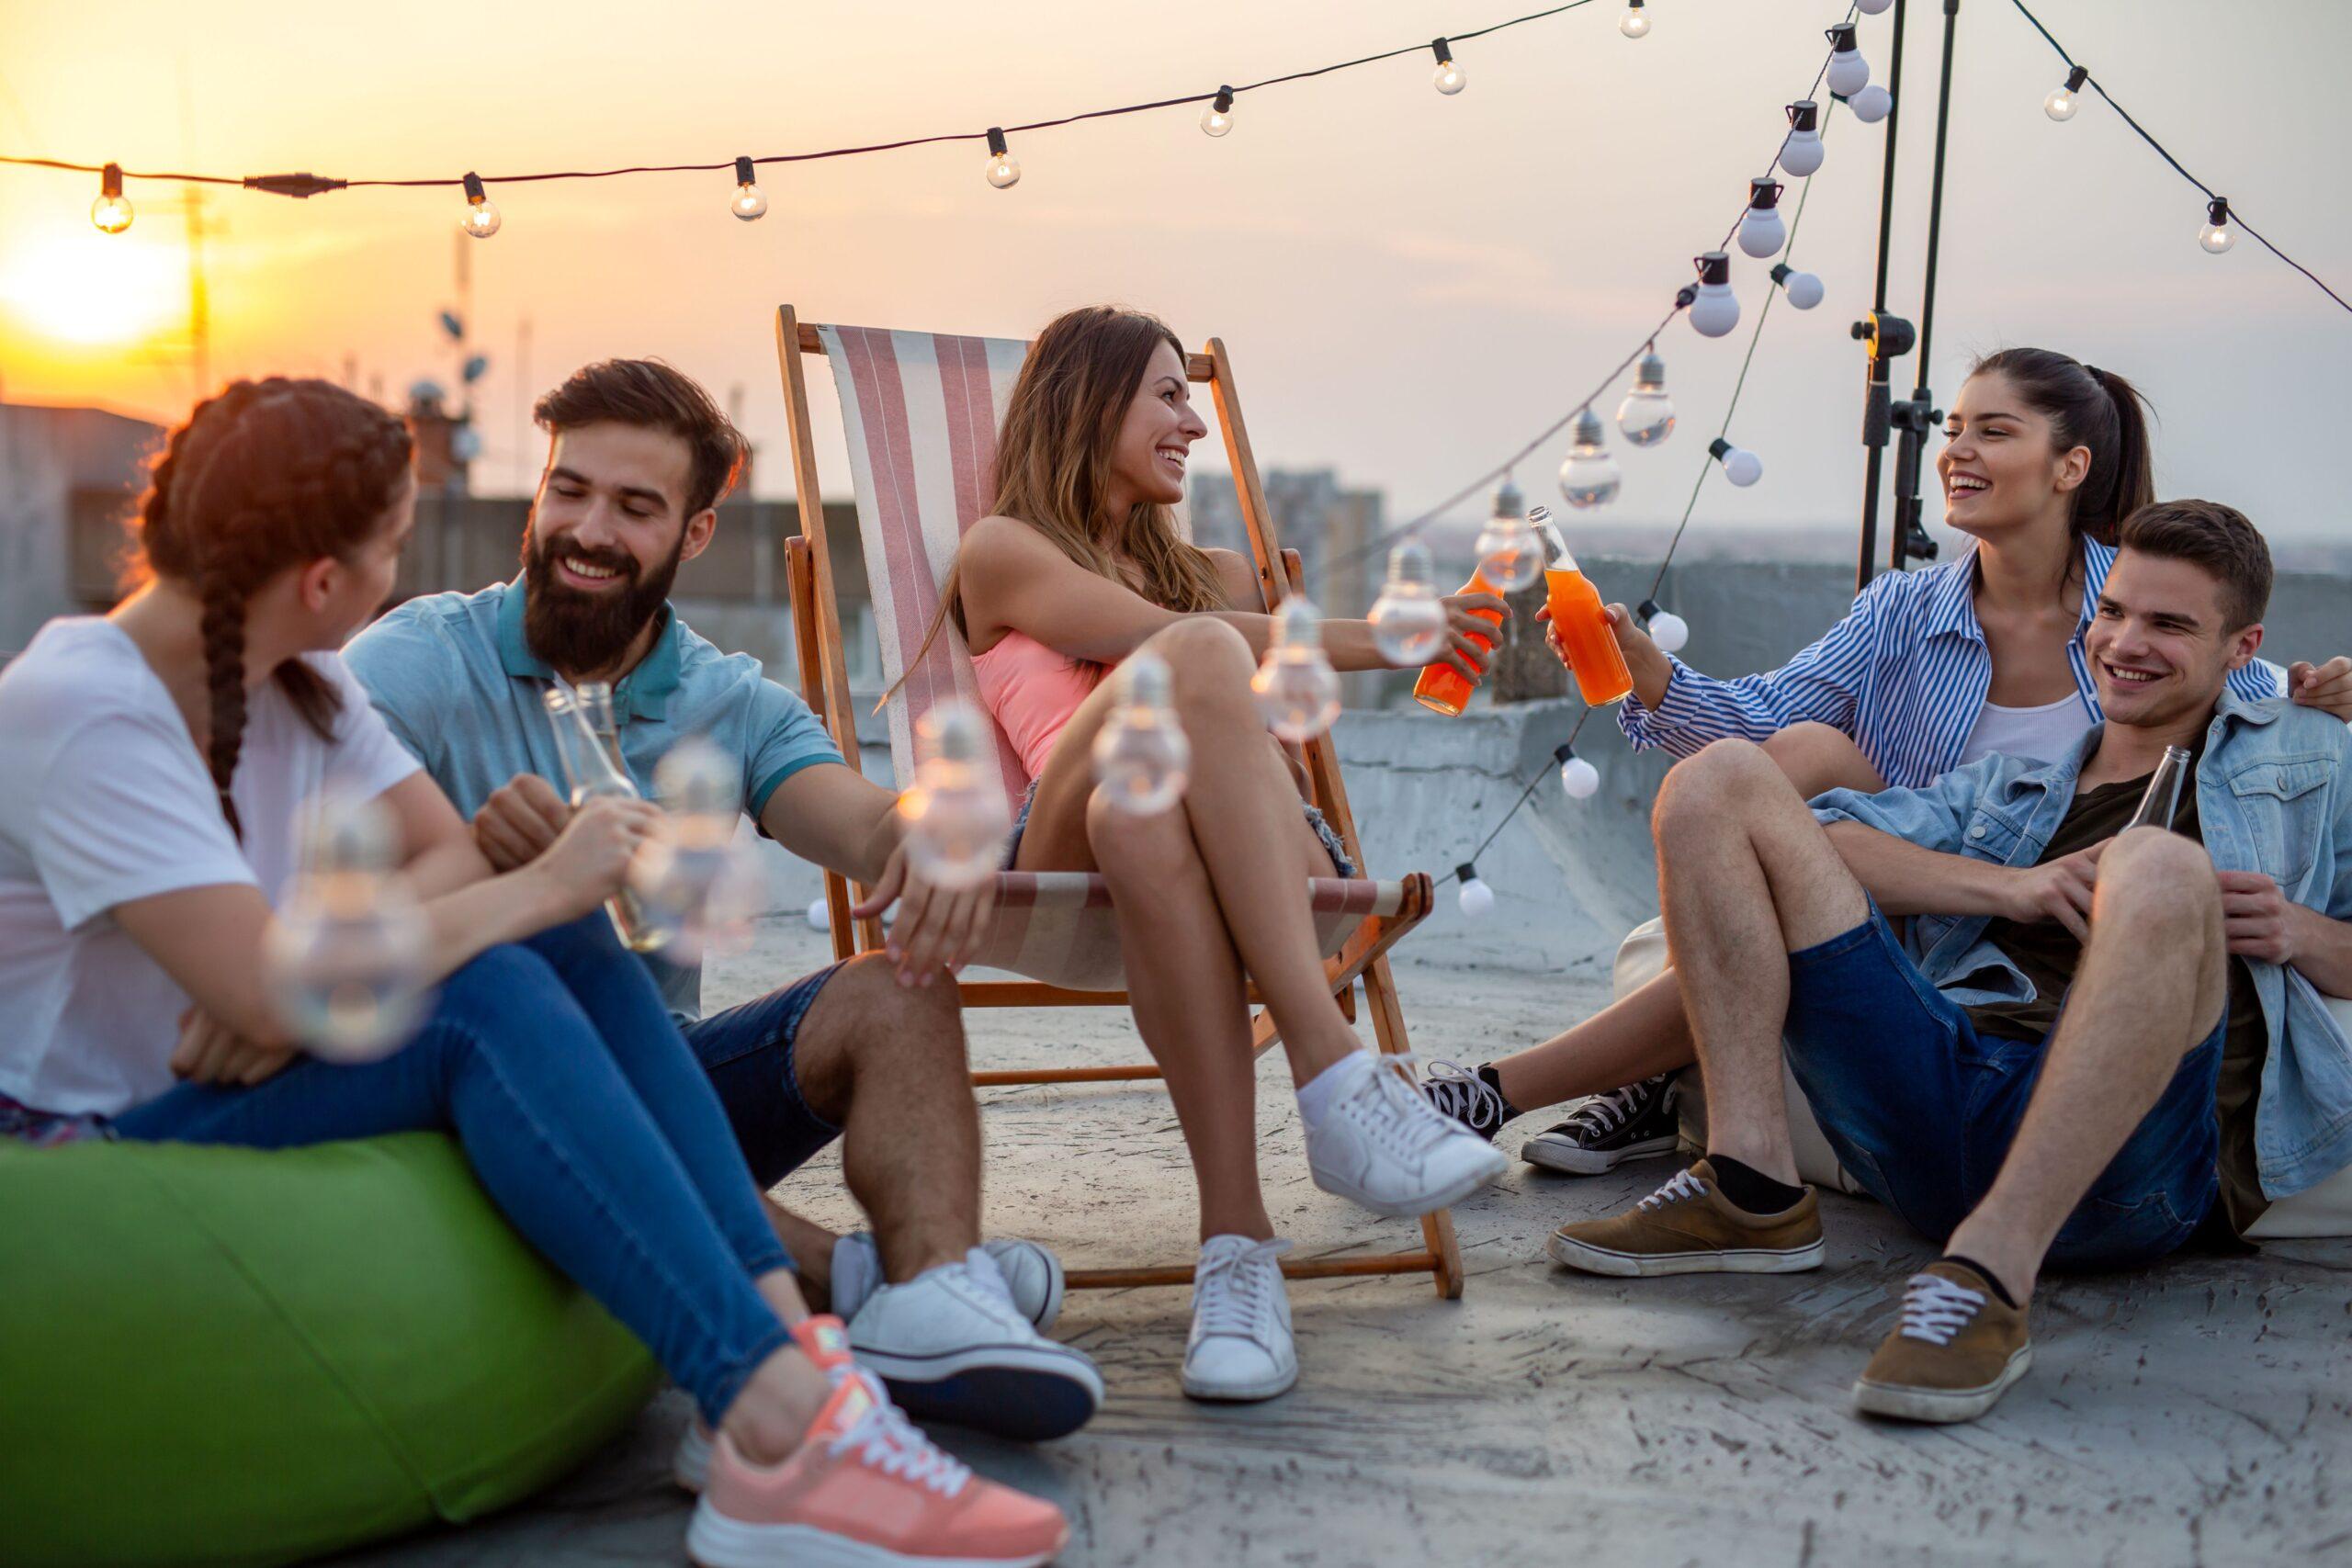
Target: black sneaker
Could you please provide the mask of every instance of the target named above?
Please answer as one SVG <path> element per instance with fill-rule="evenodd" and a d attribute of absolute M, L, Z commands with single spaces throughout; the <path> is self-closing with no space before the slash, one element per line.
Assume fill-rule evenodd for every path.
<path fill-rule="evenodd" d="M 1597 1176 L 1632 1159 L 1671 1153 L 1679 1144 L 1675 1080 L 1670 1074 L 1648 1078 L 1585 1101 L 1566 1120 L 1524 1142 L 1520 1156 L 1529 1164 L 1566 1174 Z"/>
<path fill-rule="evenodd" d="M 1418 1084 L 1424 1096 L 1436 1110 L 1491 1143 L 1502 1125 L 1518 1114 L 1497 1089 L 1477 1072 L 1466 1071 L 1456 1063 L 1442 1060 L 1430 1063 L 1427 1077 Z"/>

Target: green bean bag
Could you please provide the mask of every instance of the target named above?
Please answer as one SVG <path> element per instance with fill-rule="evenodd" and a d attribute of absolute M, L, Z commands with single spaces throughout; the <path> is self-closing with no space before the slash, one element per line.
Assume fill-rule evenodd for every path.
<path fill-rule="evenodd" d="M 11 1564 L 269 1563 L 316 1555 L 440 1520 L 463 1521 L 517 1500 L 564 1472 L 616 1433 L 656 1386 L 656 1370 L 640 1344 L 521 1241 L 492 1209 L 451 1139 L 422 1133 L 278 1153 L 172 1145 L 89 1144 L 40 1151 L 0 1139 L 0 1554 Z"/>

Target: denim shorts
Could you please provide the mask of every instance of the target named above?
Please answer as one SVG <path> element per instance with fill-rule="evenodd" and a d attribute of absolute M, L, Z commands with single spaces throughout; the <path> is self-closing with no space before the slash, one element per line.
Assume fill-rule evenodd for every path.
<path fill-rule="evenodd" d="M 2001 1167 L 2038 1081 L 2048 1043 L 1980 1037 L 1967 1013 L 1939 992 L 1903 952 L 1891 927 L 1873 904 L 1869 921 L 1828 942 L 1791 954 L 1786 1046 L 1790 1065 L 1838 1158 L 1861 1185 L 1917 1232 L 1940 1243 L 1982 1200 Z M 2054 1266 L 2120 1269 L 2150 1263 L 2179 1248 L 2198 1228 L 2218 1194 L 2218 1136 L 2215 1100 L 2226 1020 L 2185 1056 L 2170 1083 L 2064 1223 L 2047 1257 Z"/>
<path fill-rule="evenodd" d="M 823 986 L 843 967 L 838 962 L 755 1000 L 680 1025 L 687 1043 L 699 1060 L 722 1105 L 739 1145 L 761 1191 L 767 1190 L 839 1136 L 842 1130 L 817 1113 L 808 1103 L 797 1082 L 795 1048 L 797 1032 Z"/>
<path fill-rule="evenodd" d="M 1340 837 L 1318 808 L 1310 802 L 1301 801 L 1306 819 L 1332 860 L 1337 876 L 1352 880 L 1362 874 L 1347 852 Z M 1010 870 L 1015 863 L 1021 841 L 1038 788 L 1037 781 L 1033 780 L 1025 791 L 1015 816 L 1002 863 L 1005 869 Z"/>

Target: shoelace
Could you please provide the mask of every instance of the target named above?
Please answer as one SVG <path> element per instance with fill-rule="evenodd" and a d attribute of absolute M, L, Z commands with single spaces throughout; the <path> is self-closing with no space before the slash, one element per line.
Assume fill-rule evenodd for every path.
<path fill-rule="evenodd" d="M 1273 1281 L 1272 1289 L 1281 1289 L 1279 1269 L 1258 1267 L 1273 1264 L 1293 1248 L 1292 1241 L 1275 1237 L 1243 1247 L 1220 1248 L 1216 1256 L 1205 1258 L 1195 1271 L 1195 1315 L 1201 1337 L 1226 1334 L 1261 1342 L 1261 1323 L 1270 1305 L 1266 1294 L 1270 1274 Z"/>
<path fill-rule="evenodd" d="M 1949 1344 L 1955 1334 L 1968 1325 L 1987 1299 L 1985 1294 L 1933 1273 L 1919 1273 L 1909 1278 L 1903 1304 L 1902 1337 L 1941 1346 Z"/>
<path fill-rule="evenodd" d="M 1338 1108 L 1351 1115 L 1371 1138 L 1404 1158 L 1414 1158 L 1441 1141 L 1463 1132 L 1459 1124 L 1442 1113 L 1424 1098 L 1409 1070 L 1419 1058 L 1410 1051 L 1399 1053 L 1378 1053 L 1365 1082 Z"/>
<path fill-rule="evenodd" d="M 1434 1109 L 1479 1131 L 1498 1127 L 1506 1118 L 1507 1102 L 1488 1083 L 1455 1063 L 1446 1060 L 1432 1061 L 1421 1088 Z"/>
<path fill-rule="evenodd" d="M 830 1452 L 836 1456 L 855 1448 L 860 1461 L 887 1474 L 904 1476 L 944 1496 L 955 1497 L 970 1479 L 970 1470 L 934 1446 L 892 1404 L 877 1377 L 862 1370 L 856 1373 L 872 1400 L 866 1414 L 830 1444 Z"/>
<path fill-rule="evenodd" d="M 989 1304 L 1026 1322 L 1025 1314 L 1022 1314 L 995 1257 L 983 1247 L 976 1247 L 967 1251 L 965 1260 L 964 1277 L 976 1288 L 974 1292 Z"/>
<path fill-rule="evenodd" d="M 1644 1211 L 1661 1207 L 1677 1201 L 1702 1196 L 1706 1189 L 1690 1169 L 1686 1168 L 1652 1194 L 1641 1200 L 1636 1208 Z"/>
<path fill-rule="evenodd" d="M 1566 1123 L 1589 1129 L 1591 1137 L 1600 1138 L 1630 1121 L 1645 1107 L 1645 1100 L 1662 1087 L 1657 1079 L 1646 1079 L 1590 1100 L 1567 1116 Z"/>

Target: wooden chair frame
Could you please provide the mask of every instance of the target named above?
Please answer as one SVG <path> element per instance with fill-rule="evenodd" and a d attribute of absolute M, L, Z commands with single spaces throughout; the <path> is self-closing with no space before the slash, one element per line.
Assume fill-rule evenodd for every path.
<path fill-rule="evenodd" d="M 818 329 L 786 304 L 777 312 L 776 340 L 792 445 L 801 536 L 786 542 L 787 575 L 803 694 L 853 767 L 858 766 L 858 740 L 814 449 L 804 357 L 827 353 Z M 1282 548 L 1266 502 L 1224 344 L 1212 337 L 1204 352 L 1186 355 L 1187 378 L 1211 389 L 1267 610 L 1301 587 L 1298 555 Z M 1385 953 L 1432 908 L 1432 886 L 1425 873 L 1407 876 L 1404 903 L 1394 916 L 1369 917 L 1326 964 L 1333 992 L 1351 1021 L 1356 1017 L 1355 988 L 1361 984 L 1381 1051 L 1404 1054 L 1410 1046 Z M 1464 1279 L 1450 1211 L 1441 1210 L 1421 1219 L 1425 1247 L 1405 1252 L 1284 1260 L 1285 1276 L 1303 1279 L 1430 1272 L 1442 1298 L 1459 1299 Z M 1125 991 L 1081 991 L 1026 979 L 960 981 L 960 998 L 966 1007 L 1126 1006 Z M 1359 866 L 1366 863 L 1333 745 L 1327 734 L 1304 747 L 1315 802 Z M 835 953 L 842 958 L 883 948 L 878 919 L 852 920 L 850 908 L 866 890 L 829 871 L 824 884 Z M 1127 1066 L 1012 1069 L 973 1073 L 977 1087 L 1148 1080 L 1161 1077 L 1156 1065 Z M 1090 1289 L 1188 1283 L 1194 1270 L 1185 1266 L 1069 1270 L 1069 1288 Z M 1262 1006 L 1253 1020 L 1253 1058 L 1273 1046 L 1279 1034 Z"/>

